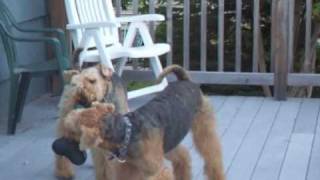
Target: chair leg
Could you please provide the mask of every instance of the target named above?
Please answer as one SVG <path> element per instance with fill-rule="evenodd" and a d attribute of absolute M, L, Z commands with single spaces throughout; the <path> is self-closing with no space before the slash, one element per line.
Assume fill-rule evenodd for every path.
<path fill-rule="evenodd" d="M 58 87 L 55 92 L 53 92 L 52 96 L 60 96 L 62 93 L 66 82 L 64 82 L 64 79 L 63 74 L 64 70 L 59 70 L 57 74 L 58 78 L 57 76 L 57 79 L 56 79 L 58 83 L 56 84 Z"/>
<path fill-rule="evenodd" d="M 128 58 L 121 58 L 117 64 L 116 71 L 116 73 L 120 76 L 122 76 L 123 71 L 126 64 L 128 60 Z"/>
<path fill-rule="evenodd" d="M 19 82 L 18 94 L 16 103 L 15 114 L 16 112 L 15 121 L 13 122 L 17 123 L 21 121 L 22 113 L 23 113 L 23 109 L 25 102 L 27 94 L 30 84 L 31 79 L 31 75 L 28 73 L 23 73 L 21 77 L 20 84 Z"/>
<path fill-rule="evenodd" d="M 9 106 L 8 117 L 7 130 L 7 134 L 9 135 L 13 135 L 15 132 L 16 126 L 15 119 L 16 113 L 15 115 L 15 110 L 18 92 L 19 76 L 17 75 L 13 75 L 10 79 L 10 99 Z"/>

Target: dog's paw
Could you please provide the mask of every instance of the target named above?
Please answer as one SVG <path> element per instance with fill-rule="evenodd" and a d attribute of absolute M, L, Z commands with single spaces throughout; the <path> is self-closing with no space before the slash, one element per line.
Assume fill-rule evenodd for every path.
<path fill-rule="evenodd" d="M 75 179 L 74 176 L 74 171 L 71 169 L 69 168 L 72 166 L 67 165 L 65 166 L 63 166 L 57 169 L 55 169 L 55 179 L 60 180 L 71 180 Z"/>

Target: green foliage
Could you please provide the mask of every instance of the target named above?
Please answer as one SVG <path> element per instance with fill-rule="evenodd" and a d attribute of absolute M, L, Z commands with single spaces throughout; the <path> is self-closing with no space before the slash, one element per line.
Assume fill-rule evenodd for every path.
<path fill-rule="evenodd" d="M 127 86 L 128 91 L 136 90 L 139 89 L 150 86 L 150 85 L 154 85 L 153 84 L 152 82 L 144 82 L 138 81 L 140 82 L 134 81 L 132 82 L 130 82 Z"/>
<path fill-rule="evenodd" d="M 315 19 L 319 20 L 320 18 L 320 2 L 316 2 L 315 4 L 314 2 L 313 8 L 313 12 L 312 12 Z"/>
<path fill-rule="evenodd" d="M 253 0 L 242 0 L 242 71 L 251 71 L 252 63 L 253 35 Z M 234 71 L 235 53 L 235 37 L 236 1 L 224 1 L 225 12 L 224 19 L 225 34 L 224 41 L 224 53 L 225 71 Z M 208 70 L 216 70 L 217 68 L 218 17 L 218 0 L 208 0 L 207 17 L 207 62 Z M 201 1 L 197 0 L 190 0 L 190 61 L 191 69 L 196 70 L 200 68 L 200 43 L 201 31 L 200 27 L 201 11 Z M 183 58 L 183 32 L 183 12 L 184 0 L 174 1 L 173 12 L 173 44 L 172 48 L 173 54 L 173 62 L 175 63 L 182 64 Z M 265 56 L 267 67 L 270 67 L 271 35 L 271 4 L 272 0 L 260 1 L 260 25 Z M 303 9 L 300 13 L 300 23 L 294 26 L 301 26 L 299 34 L 304 34 L 304 26 L 302 25 L 304 22 L 305 4 L 305 0 L 296 1 L 296 9 Z M 157 41 L 164 42 L 166 41 L 166 23 L 164 22 L 157 24 L 156 35 Z M 313 20 L 320 19 L 320 4 L 319 0 L 313 0 Z M 149 12 L 149 0 L 139 0 L 139 11 L 141 14 Z M 156 13 L 166 14 L 166 0 L 159 0 L 156 5 Z M 295 46 L 300 50 L 295 52 L 298 58 L 303 53 L 302 49 L 304 41 L 298 38 L 305 38 L 302 36 L 297 38 L 298 44 Z M 132 0 L 122 0 L 128 7 L 132 6 Z"/>

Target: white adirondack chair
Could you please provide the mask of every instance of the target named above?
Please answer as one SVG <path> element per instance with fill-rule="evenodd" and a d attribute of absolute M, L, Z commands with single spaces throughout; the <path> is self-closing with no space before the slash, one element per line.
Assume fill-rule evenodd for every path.
<path fill-rule="evenodd" d="M 149 58 L 151 68 L 156 78 L 161 73 L 163 69 L 158 57 L 170 51 L 170 45 L 166 43 L 154 43 L 150 35 L 146 22 L 155 21 L 162 21 L 165 19 L 163 15 L 155 14 L 140 15 L 123 17 L 116 17 L 112 3 L 112 0 L 65 0 L 66 11 L 68 19 L 68 23 L 67 27 L 71 32 L 73 43 L 75 47 L 81 47 L 85 49 L 80 55 L 80 67 L 83 62 L 99 62 L 99 61 L 114 70 L 112 60 L 117 59 L 119 66 L 117 73 L 121 76 L 128 58 Z M 128 92 L 128 97 L 129 99 L 157 92 L 163 90 L 168 84 L 167 79 L 165 79 L 159 84 Z M 119 39 L 119 29 L 123 23 L 129 26 L 122 44 Z M 139 33 L 143 42 L 143 46 L 133 47 L 133 43 L 137 33 Z"/>

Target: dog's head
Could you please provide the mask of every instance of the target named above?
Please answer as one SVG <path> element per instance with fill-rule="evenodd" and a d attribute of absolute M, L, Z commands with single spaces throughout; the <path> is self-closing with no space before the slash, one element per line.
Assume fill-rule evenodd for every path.
<path fill-rule="evenodd" d="M 111 84 L 112 70 L 103 65 L 100 64 L 95 66 L 87 68 L 81 71 L 74 70 L 68 71 L 65 72 L 64 78 L 66 82 L 70 82 L 70 85 L 76 87 L 79 93 L 80 97 L 81 100 L 88 104 L 90 104 L 95 101 L 102 101 L 106 93 L 111 86 Z"/>
<path fill-rule="evenodd" d="M 101 127 L 103 127 L 105 116 L 111 114 L 116 110 L 113 104 L 106 103 L 94 102 L 92 106 L 88 109 L 79 109 L 75 110 L 68 114 L 65 120 L 65 127 L 72 131 L 78 141 L 80 141 L 80 149 L 83 150 L 93 148 L 98 148 L 102 144 L 109 144 L 104 141 L 104 133 Z"/>

